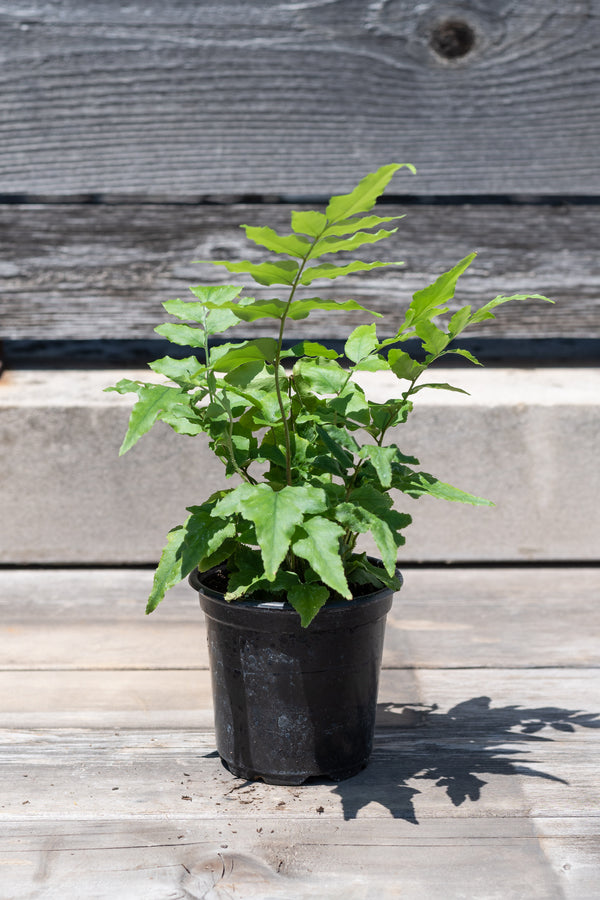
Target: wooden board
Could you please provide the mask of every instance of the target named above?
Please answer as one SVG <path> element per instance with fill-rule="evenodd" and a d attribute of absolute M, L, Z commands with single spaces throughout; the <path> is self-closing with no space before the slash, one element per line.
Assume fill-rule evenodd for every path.
<path fill-rule="evenodd" d="M 0 726 L 10 728 L 46 728 L 56 724 L 65 727 L 208 728 L 212 725 L 212 698 L 209 670 L 156 670 L 146 671 L 121 669 L 84 671 L 66 670 L 0 671 Z M 553 710 L 559 721 L 564 712 L 567 721 L 580 713 L 586 716 L 597 715 L 598 668 L 572 670 L 565 668 L 502 669 L 469 668 L 446 670 L 393 669 L 384 666 L 380 681 L 378 722 L 383 727 L 417 726 L 434 706 L 446 702 L 449 707 L 472 703 L 471 716 L 475 717 L 485 698 L 490 696 L 492 703 L 514 709 L 513 716 L 518 723 L 521 709 L 546 709 L 552 722 Z M 416 708 L 403 713 L 405 707 Z M 528 717 L 523 715 L 523 726 Z"/>
<path fill-rule="evenodd" d="M 18 823 L 23 819 L 121 819 L 192 814 L 195 818 L 234 817 L 239 821 L 261 815 L 269 819 L 285 808 L 295 818 L 310 819 L 320 806 L 324 816 L 346 820 L 396 818 L 412 823 L 439 817 L 463 819 L 505 817 L 514 819 L 559 816 L 569 819 L 600 814 L 597 764 L 599 716 L 589 729 L 573 726 L 572 732 L 545 729 L 532 736 L 524 731 L 535 710 L 509 711 L 510 721 L 524 730 L 501 728 L 495 721 L 508 710 L 490 710 L 491 727 L 483 726 L 476 709 L 462 717 L 451 710 L 432 712 L 420 728 L 379 729 L 368 769 L 346 783 L 311 783 L 302 788 L 249 783 L 233 778 L 217 758 L 213 731 L 123 728 L 117 731 L 86 729 L 1 730 L 0 758 L 5 779 L 2 789 L 3 815 Z M 557 716 L 557 726 L 569 718 Z"/>
<path fill-rule="evenodd" d="M 352 823 L 314 813 L 310 818 L 295 818 L 281 808 L 275 817 L 257 815 L 251 820 L 204 819 L 182 814 L 171 816 L 167 827 L 146 818 L 133 821 L 33 821 L 11 828 L 0 837 L 0 882 L 15 900 L 33 896 L 56 900 L 84 895 L 99 900 L 163 900 L 167 897 L 206 900 L 297 900 L 406 900 L 430 900 L 433 896 L 461 900 L 466 896 L 484 900 L 521 900 L 523 889 L 531 900 L 595 900 L 598 843 L 594 819 L 579 821 L 576 834 L 542 841 L 526 819 L 484 818 L 463 821 L 451 818 L 430 819 L 415 826 L 393 818 Z M 548 844 L 558 860 L 555 869 L 546 856 Z"/>
<path fill-rule="evenodd" d="M 493 698 L 490 703 L 471 696 L 468 673 L 440 671 L 421 680 L 421 702 L 382 705 L 371 764 L 364 773 L 346 782 L 290 788 L 233 780 L 216 759 L 211 727 L 139 727 L 126 721 L 86 728 L 84 715 L 77 726 L 57 728 L 48 722 L 0 729 L 0 763 L 5 776 L 0 794 L 0 884 L 8 897 L 28 896 L 26 889 L 57 898 L 93 883 L 98 898 L 165 896 L 168 889 L 217 889 L 216 897 L 371 897 L 374 884 L 380 897 L 429 898 L 446 882 L 444 896 L 490 898 L 518 897 L 525 883 L 528 897 L 593 900 L 598 874 L 598 714 L 585 714 L 597 673 L 580 671 L 575 680 L 556 670 L 510 673 L 498 670 L 479 673 L 478 688 Z M 569 708 L 569 699 L 580 701 L 578 711 Z"/>
<path fill-rule="evenodd" d="M 286 231 L 293 204 L 241 204 L 232 206 L 137 204 L 78 205 L 68 204 L 0 204 L 0 230 L 3 258 L 0 262 L 0 320 L 4 339 L 60 340 L 65 339 L 145 339 L 155 337 L 153 328 L 167 317 L 160 304 L 174 296 L 189 296 L 189 284 L 228 282 L 245 283 L 219 267 L 193 264 L 196 259 L 265 259 L 258 248 L 246 240 L 239 223 L 267 225 Z M 406 264 L 320 285 L 322 295 L 341 299 L 354 298 L 387 317 L 378 326 L 382 337 L 396 332 L 412 295 L 473 250 L 480 254 L 462 278 L 452 309 L 468 303 L 478 306 L 500 293 L 532 292 L 545 294 L 557 301 L 555 306 L 534 302 L 510 304 L 499 311 L 496 321 L 483 323 L 468 334 L 485 338 L 600 338 L 600 278 L 596 261 L 599 208 L 594 205 L 563 204 L 558 206 L 474 204 L 430 205 L 386 205 L 385 214 L 406 214 L 393 238 L 364 252 L 364 259 L 402 260 Z M 364 314 L 319 314 L 289 324 L 289 338 L 314 337 L 344 340 L 351 328 L 364 321 Z M 239 337 L 259 333 L 242 324 L 226 334 Z M 276 334 L 268 319 L 260 323 L 260 333 Z"/>
<path fill-rule="evenodd" d="M 580 667 L 600 666 L 600 617 L 597 610 L 600 593 L 600 568 L 509 568 L 496 569 L 407 569 L 404 573 L 405 582 L 388 617 L 384 665 L 393 669 L 482 668 L 499 666 L 518 669 L 559 666 Z M 195 594 L 185 581 L 172 590 L 158 610 L 148 617 L 143 611 L 152 580 L 152 570 L 42 570 L 0 570 L 0 671 L 16 672 L 79 670 L 147 670 L 154 678 L 157 672 L 206 669 L 208 665 L 204 620 Z M 566 623 L 560 639 L 556 641 L 556 622 Z M 192 687 L 198 682 L 195 670 L 188 676 Z M 134 683 L 144 684 L 143 676 Z"/>
<path fill-rule="evenodd" d="M 600 865 L 598 756 L 600 721 L 597 660 L 582 666 L 581 641 L 597 628 L 598 569 L 412 569 L 390 617 L 380 689 L 374 752 L 369 768 L 349 781 L 284 788 L 232 779 L 215 754 L 209 676 L 203 651 L 203 631 L 194 595 L 182 584 L 150 620 L 142 616 L 141 605 L 152 574 L 147 570 L 0 570 L 0 896 L 17 900 L 92 897 L 96 900 L 160 900 L 166 898 L 314 900 L 428 900 L 432 897 L 486 900 L 596 900 Z"/>
<path fill-rule="evenodd" d="M 0 3 L 0 45 L 4 62 L 0 100 L 0 191 L 55 194 L 113 192 L 192 196 L 222 193 L 329 193 L 350 188 L 356 179 L 377 164 L 398 158 L 416 163 L 423 174 L 419 188 L 403 184 L 402 193 L 600 193 L 597 161 L 600 114 L 597 103 L 600 21 L 598 0 L 564 4 L 557 0 L 532 0 L 525 4 L 463 4 L 455 8 L 429 0 L 416 6 L 408 0 L 368 3 L 363 0 L 317 0 L 308 4 L 263 2 L 212 4 L 181 0 L 175 3 L 83 3 L 71 0 Z"/>

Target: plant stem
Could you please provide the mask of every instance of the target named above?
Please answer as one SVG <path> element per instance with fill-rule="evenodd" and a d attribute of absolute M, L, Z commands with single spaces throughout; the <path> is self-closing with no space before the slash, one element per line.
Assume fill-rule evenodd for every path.
<path fill-rule="evenodd" d="M 286 319 L 303 271 L 314 246 L 322 236 L 323 232 L 314 239 L 305 255 L 301 260 L 297 273 L 291 286 L 287 303 L 281 318 L 277 344 L 277 349 L 274 367 L 275 387 L 282 419 L 286 456 L 286 480 L 288 485 L 292 485 L 291 464 L 292 455 L 291 448 L 290 429 L 286 414 L 281 390 L 279 370 Z"/>
<path fill-rule="evenodd" d="M 233 430 L 233 420 L 229 404 L 221 404 L 227 413 L 228 417 L 229 426 L 225 433 L 225 438 L 230 461 L 237 474 L 245 481 L 251 483 L 256 483 L 247 472 L 245 474 L 239 466 L 235 457 L 235 453 L 232 440 Z M 203 338 L 205 357 L 205 361 L 207 376 L 207 385 L 210 398 L 212 403 L 218 402 L 214 389 L 215 384 L 214 379 L 214 374 L 210 366 L 209 345 L 208 335 L 206 330 L 207 314 L 205 309 L 204 313 L 203 330 Z"/>

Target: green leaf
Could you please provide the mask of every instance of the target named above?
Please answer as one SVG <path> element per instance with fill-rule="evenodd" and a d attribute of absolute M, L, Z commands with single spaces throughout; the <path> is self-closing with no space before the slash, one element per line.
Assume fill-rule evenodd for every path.
<path fill-rule="evenodd" d="M 240 597 L 246 597 L 259 592 L 265 592 L 270 599 L 275 595 L 283 593 L 287 596 L 289 592 L 300 583 L 296 573 L 279 569 L 275 577 L 272 581 L 267 580 L 263 571 L 260 555 L 258 555 L 253 567 L 246 562 L 236 570 L 233 570 L 229 580 L 229 589 L 225 596 L 226 600 L 238 599 Z M 240 554 L 235 554 L 237 559 Z"/>
<path fill-rule="evenodd" d="M 384 494 L 380 492 L 370 484 L 364 484 L 350 493 L 349 502 L 360 509 L 367 518 L 370 530 L 381 554 L 383 565 L 391 576 L 395 570 L 397 548 L 405 542 L 401 531 L 411 523 L 411 517 L 407 514 L 401 513 L 392 508 L 392 501 L 388 494 Z"/>
<path fill-rule="evenodd" d="M 199 328 L 195 328 L 188 325 L 177 323 L 165 323 L 156 327 L 154 331 L 167 339 L 171 342 L 179 345 L 193 347 L 204 348 L 205 344 L 205 336 L 203 330 Z"/>
<path fill-rule="evenodd" d="M 364 533 L 369 531 L 373 517 L 369 512 L 365 510 L 359 505 L 348 502 L 344 502 L 338 504 L 335 508 L 334 515 L 336 520 L 347 529 L 357 533 Z"/>
<path fill-rule="evenodd" d="M 352 577 L 359 583 L 368 583 L 377 586 L 383 585 L 393 591 L 401 590 L 402 582 L 394 573 L 388 574 L 386 570 L 369 562 L 365 553 L 359 555 L 355 555 L 352 560 Z M 361 578 L 359 574 L 362 571 L 368 578 Z"/>
<path fill-rule="evenodd" d="M 378 478 L 384 488 L 390 488 L 392 480 L 392 470 L 391 465 L 393 461 L 397 459 L 398 449 L 394 446 L 390 446 L 384 447 L 366 444 L 361 447 L 359 455 L 361 459 L 369 459 L 372 463 L 377 473 Z"/>
<path fill-rule="evenodd" d="M 426 288 L 415 293 L 406 314 L 405 325 L 410 325 L 424 318 L 430 319 L 436 310 L 440 312 L 442 306 L 454 297 L 455 288 L 458 279 L 476 257 L 476 253 L 471 253 L 450 270 L 438 277 L 434 283 Z"/>
<path fill-rule="evenodd" d="M 239 545 L 237 538 L 226 539 L 218 549 L 204 557 L 198 562 L 197 566 L 200 572 L 205 572 L 214 567 L 219 566 L 228 561 L 233 556 Z"/>
<path fill-rule="evenodd" d="M 289 350 L 282 353 L 282 358 L 291 357 L 318 357 L 328 359 L 335 359 L 339 358 L 339 354 L 334 350 L 326 347 L 322 344 L 310 341 L 302 341 L 295 345 Z"/>
<path fill-rule="evenodd" d="M 230 303 L 239 295 L 242 290 L 240 286 L 225 285 L 217 286 L 191 286 L 190 290 L 201 302 L 177 299 L 166 301 L 163 305 L 166 311 L 184 321 L 192 321 L 203 325 L 205 318 L 208 304 L 218 307 L 226 303 Z"/>
<path fill-rule="evenodd" d="M 206 367 L 195 357 L 188 357 L 184 359 L 177 359 L 167 356 L 153 362 L 149 363 L 149 367 L 155 372 L 163 375 L 186 389 L 205 383 L 206 377 Z"/>
<path fill-rule="evenodd" d="M 551 303 L 555 303 L 550 299 L 540 294 L 516 294 L 508 296 L 498 296 L 483 306 L 474 313 L 468 321 L 468 325 L 478 323 L 487 319 L 496 318 L 491 311 L 498 306 L 514 300 L 523 301 L 534 299 L 539 299 Z"/>
<path fill-rule="evenodd" d="M 345 220 L 338 224 L 328 226 L 326 234 L 336 236 L 354 233 L 360 230 L 372 228 L 389 222 L 396 221 L 405 217 L 405 214 L 397 216 L 383 217 L 375 215 L 364 217 L 352 218 Z"/>
<path fill-rule="evenodd" d="M 397 563 L 397 553 L 399 546 L 404 545 L 405 539 L 399 529 L 405 527 L 413 520 L 408 516 L 391 510 L 386 514 L 386 519 L 372 518 L 370 525 L 370 530 L 377 546 L 385 569 L 390 576 L 394 574 Z M 394 527 L 390 527 L 390 519 L 394 519 L 394 516 L 398 517 Z"/>
<path fill-rule="evenodd" d="M 130 449 L 144 434 L 148 432 L 163 412 L 186 396 L 179 388 L 167 386 L 149 384 L 141 386 L 138 390 L 138 399 L 131 412 L 127 433 L 118 454 L 122 455 Z"/>
<path fill-rule="evenodd" d="M 259 408 L 262 414 L 262 420 L 257 420 L 268 426 L 278 424 L 281 420 L 281 411 L 279 403 L 279 398 L 275 390 L 274 392 L 262 393 L 255 397 L 255 401 Z M 282 399 L 286 416 L 289 415 L 290 400 L 285 394 Z"/>
<path fill-rule="evenodd" d="M 288 312 L 288 318 L 295 320 L 304 319 L 313 311 L 333 312 L 342 311 L 361 311 L 380 318 L 381 314 L 371 310 L 366 309 L 354 300 L 338 301 L 328 300 L 322 300 L 319 298 L 310 298 L 301 300 L 293 301 Z"/>
<path fill-rule="evenodd" d="M 162 552 L 160 560 L 154 575 L 152 589 L 146 605 L 146 614 L 151 613 L 164 598 L 166 591 L 185 578 L 186 574 L 183 569 L 181 559 L 181 552 L 185 536 L 185 525 L 179 525 L 168 533 L 167 543 Z"/>
<path fill-rule="evenodd" d="M 251 322 L 266 318 L 270 318 L 280 320 L 284 314 L 288 304 L 280 299 L 274 298 L 273 299 L 253 300 L 252 303 L 242 305 L 236 304 L 231 306 L 231 310 L 238 320 L 247 322 Z"/>
<path fill-rule="evenodd" d="M 232 311 L 239 320 L 251 322 L 266 318 L 281 320 L 287 310 L 287 318 L 294 320 L 306 319 L 313 311 L 327 312 L 336 311 L 362 311 L 377 316 L 381 315 L 366 309 L 353 300 L 342 301 L 324 300 L 317 298 L 309 298 L 293 301 L 289 304 L 281 300 L 274 298 L 267 300 L 255 300 L 249 305 L 240 306 L 236 305 L 232 306 Z"/>
<path fill-rule="evenodd" d="M 212 514 L 217 501 L 212 498 L 200 506 L 194 506 L 187 508 L 191 514 L 185 525 L 185 533 L 181 556 L 184 577 L 197 566 L 203 571 L 215 564 L 212 559 L 226 541 L 235 537 L 236 531 L 234 523 Z"/>
<path fill-rule="evenodd" d="M 369 405 L 360 386 L 350 380 L 346 386 L 339 395 L 329 401 L 329 407 L 336 413 L 345 420 L 350 420 L 358 423 L 362 425 L 368 425 L 370 421 Z"/>
<path fill-rule="evenodd" d="M 287 285 L 293 284 L 299 267 L 297 263 L 283 260 L 277 263 L 271 262 L 256 264 L 246 261 L 235 262 L 221 261 L 210 261 L 216 265 L 222 265 L 229 271 L 233 273 L 242 273 L 249 274 L 258 284 L 269 286 L 274 284 Z"/>
<path fill-rule="evenodd" d="M 355 365 L 354 371 L 368 371 L 372 372 L 379 371 L 389 371 L 391 367 L 387 359 L 378 353 L 365 358 Z"/>
<path fill-rule="evenodd" d="M 190 508 L 191 514 L 183 525 L 178 526 L 169 532 L 167 541 L 154 576 L 152 589 L 147 602 L 146 613 L 151 613 L 164 598 L 166 591 L 185 578 L 199 563 L 203 558 L 216 551 L 226 540 L 236 534 L 233 524 L 210 516 L 210 510 L 214 505 L 214 500 L 210 499 L 203 506 Z"/>
<path fill-rule="evenodd" d="M 268 368 L 264 360 L 258 359 L 240 365 L 225 375 L 223 387 L 227 391 L 227 384 L 245 390 L 249 388 L 253 391 L 262 390 L 269 391 L 274 389 L 275 385 L 274 375 Z"/>
<path fill-rule="evenodd" d="M 280 235 L 272 229 L 268 227 L 258 227 L 242 225 L 245 230 L 247 238 L 271 251 L 280 254 L 285 254 L 302 259 L 306 256 L 311 246 L 310 242 L 303 238 L 299 237 L 295 234 L 287 235 Z"/>
<path fill-rule="evenodd" d="M 307 627 L 330 596 L 330 592 L 324 585 L 314 584 L 306 584 L 301 582 L 288 590 L 287 597 L 289 602 L 300 615 L 302 627 Z"/>
<path fill-rule="evenodd" d="M 399 464 L 410 465 L 419 465 L 419 461 L 416 457 L 402 453 L 397 447 L 397 456 L 396 458 Z"/>
<path fill-rule="evenodd" d="M 143 383 L 129 379 L 121 379 L 116 385 L 107 387 L 103 389 L 103 392 L 115 392 L 124 395 L 128 393 L 138 393 L 140 386 Z"/>
<path fill-rule="evenodd" d="M 348 468 L 348 465 L 341 465 L 332 455 L 316 454 L 311 461 L 312 463 L 311 470 L 318 472 L 321 476 L 325 474 L 330 474 L 344 478 L 346 469 Z"/>
<path fill-rule="evenodd" d="M 412 522 L 410 515 L 396 511 L 393 507 L 393 502 L 388 493 L 384 493 L 377 489 L 373 484 L 365 483 L 351 492 L 349 498 L 349 502 L 359 507 L 370 517 L 371 529 L 373 524 L 385 524 L 395 536 L 396 546 L 402 544 L 404 540 L 399 532 Z"/>
<path fill-rule="evenodd" d="M 462 332 L 468 323 L 471 313 L 471 308 L 469 304 L 456 311 L 452 316 L 449 323 L 448 333 L 452 339 L 454 338 Z"/>
<path fill-rule="evenodd" d="M 357 363 L 369 356 L 378 345 L 375 324 L 359 325 L 350 335 L 346 342 L 344 349 L 346 357 L 353 362 Z"/>
<path fill-rule="evenodd" d="M 399 378 L 411 381 L 415 379 L 425 370 L 425 366 L 412 359 L 408 353 L 397 348 L 393 348 L 388 353 L 388 362 L 393 373 Z"/>
<path fill-rule="evenodd" d="M 237 285 L 193 285 L 188 289 L 204 304 L 209 304 L 219 306 L 232 301 L 240 294 L 243 288 Z"/>
<path fill-rule="evenodd" d="M 258 543 L 260 547 L 266 576 L 271 582 L 275 577 L 276 573 L 287 552 L 296 527 L 302 523 L 306 514 L 322 512 L 326 507 L 326 497 L 322 490 L 309 485 L 287 486 L 280 491 L 273 491 L 271 487 L 263 482 L 256 485 L 244 484 L 234 490 L 216 504 L 214 514 L 224 516 L 237 512 L 254 524 Z"/>
<path fill-rule="evenodd" d="M 415 331 L 417 335 L 421 340 L 423 348 L 425 351 L 433 356 L 438 356 L 445 349 L 451 339 L 446 333 L 435 326 L 431 321 L 424 320 L 415 323 Z"/>
<path fill-rule="evenodd" d="M 304 211 L 292 211 L 291 218 L 291 222 L 294 232 L 307 235 L 311 237 L 317 237 L 323 232 L 327 225 L 327 220 L 325 215 L 321 212 L 313 210 L 308 210 Z"/>
<path fill-rule="evenodd" d="M 234 296 L 241 291 L 241 288 L 230 288 L 219 299 L 219 303 L 207 301 L 203 303 L 192 301 L 182 301 L 178 299 L 167 301 L 163 305 L 167 312 L 181 319 L 198 323 L 208 335 L 218 334 L 237 324 L 240 318 L 234 312 L 238 307 L 228 302 L 227 297 Z M 185 332 L 181 330 L 190 326 L 174 325 L 183 334 L 193 335 L 194 331 Z M 221 307 L 227 302 L 231 309 Z M 183 343 L 180 339 L 175 343 Z M 156 328 L 159 333 L 165 333 Z M 189 346 L 198 346 L 190 343 Z M 196 329 L 196 334 L 200 333 Z"/>
<path fill-rule="evenodd" d="M 399 424 L 405 423 L 409 414 L 412 410 L 413 406 L 409 400 L 400 399 L 398 400 L 388 400 L 386 403 L 378 404 L 371 401 L 369 405 L 371 417 L 374 425 L 378 432 Z"/>
<path fill-rule="evenodd" d="M 381 229 L 375 233 L 357 232 L 348 238 L 343 238 L 332 236 L 326 236 L 315 243 L 311 251 L 310 257 L 321 256 L 325 254 L 334 253 L 345 251 L 351 251 L 363 245 L 375 243 L 387 238 L 395 233 L 398 229 L 388 230 Z"/>
<path fill-rule="evenodd" d="M 238 345 L 229 345 L 224 352 L 222 347 L 213 349 L 211 353 L 211 365 L 215 372 L 229 372 L 240 366 L 259 361 L 273 363 L 277 350 L 277 341 L 273 338 L 260 338 L 253 341 L 244 342 Z"/>
<path fill-rule="evenodd" d="M 481 366 L 482 364 L 471 352 L 463 348 L 455 348 L 445 351 L 449 353 L 460 355 L 469 360 L 476 365 Z"/>
<path fill-rule="evenodd" d="M 161 412 L 160 419 L 170 426 L 177 433 L 191 436 L 199 434 L 205 431 L 204 424 L 196 411 L 187 403 L 179 403 Z"/>
<path fill-rule="evenodd" d="M 273 444 L 269 443 L 270 433 L 268 433 L 260 446 L 259 454 L 259 458 L 283 469 L 286 467 L 286 459 L 285 455 L 280 447 Z"/>
<path fill-rule="evenodd" d="M 493 502 L 466 492 L 440 481 L 432 475 L 422 472 L 413 472 L 400 479 L 395 478 L 393 486 L 414 497 L 418 497 L 425 494 L 448 501 L 461 502 L 477 506 L 494 506 Z"/>
<path fill-rule="evenodd" d="M 226 408 L 219 402 L 211 402 L 205 409 L 207 420 L 213 426 L 219 422 L 224 424 L 229 422 L 229 417 Z M 218 431 L 211 431 L 211 433 L 220 433 L 221 429 Z"/>
<path fill-rule="evenodd" d="M 207 335 L 212 335 L 219 334 L 227 330 L 231 327 L 239 323 L 239 319 L 234 310 L 222 309 L 217 309 L 208 311 L 205 324 L 205 331 Z"/>
<path fill-rule="evenodd" d="M 331 425 L 323 426 L 317 424 L 317 431 L 322 442 L 330 453 L 341 465 L 343 469 L 347 469 L 352 466 L 354 461 L 352 453 L 357 452 L 359 448 L 354 438 L 343 429 Z"/>
<path fill-rule="evenodd" d="M 265 574 L 260 553 L 250 548 L 243 546 L 239 546 L 232 561 L 232 569 L 229 574 L 228 587 L 225 598 L 228 602 L 245 596 L 251 595 L 258 586 L 265 581 Z"/>
<path fill-rule="evenodd" d="M 315 516 L 302 522 L 300 539 L 295 540 L 292 546 L 294 554 L 306 560 L 326 585 L 347 599 L 353 599 L 346 579 L 340 553 L 340 539 L 344 533 L 344 529 L 330 520 L 319 516 Z"/>
<path fill-rule="evenodd" d="M 381 267 L 397 265 L 403 265 L 403 262 L 381 262 L 377 261 L 369 263 L 359 261 L 355 261 L 344 265 L 335 265 L 327 263 L 305 269 L 300 279 L 301 285 L 308 285 L 318 278 L 325 278 L 334 279 L 354 272 L 363 271 L 368 271 Z"/>
<path fill-rule="evenodd" d="M 335 361 L 319 357 L 312 359 L 301 359 L 295 365 L 293 371 L 294 379 L 297 389 L 301 394 L 307 390 L 316 392 L 318 394 L 337 394 L 349 380 L 349 374 Z"/>
<path fill-rule="evenodd" d="M 462 393 L 463 394 L 469 395 L 469 392 L 465 390 L 451 385 L 447 383 L 426 383 L 418 386 L 414 388 L 411 393 L 415 394 L 422 390 L 427 388 L 445 390 Z"/>
<path fill-rule="evenodd" d="M 408 167 L 414 174 L 415 170 L 411 164 L 388 164 L 371 173 L 367 174 L 349 194 L 332 196 L 326 210 L 326 215 L 329 222 L 334 223 L 357 214 L 370 211 L 378 198 L 383 192 L 396 171 L 404 165 Z"/>

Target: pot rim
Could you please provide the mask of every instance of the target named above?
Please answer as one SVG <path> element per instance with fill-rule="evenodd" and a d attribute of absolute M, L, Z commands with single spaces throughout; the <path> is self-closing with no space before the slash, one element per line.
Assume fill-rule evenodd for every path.
<path fill-rule="evenodd" d="M 223 593 L 209 587 L 203 583 L 203 579 L 224 566 L 218 565 L 201 574 L 196 567 L 189 575 L 188 581 L 192 588 L 198 592 L 205 614 L 221 619 L 226 618 L 232 625 L 234 618 L 240 626 L 244 624 L 257 623 L 258 617 L 265 625 L 268 620 L 275 626 L 275 620 L 281 622 L 282 617 L 299 626 L 300 620 L 298 613 L 288 601 L 249 599 L 226 601 Z M 347 619 L 353 612 L 358 619 L 376 617 L 387 613 L 391 607 L 394 590 L 384 586 L 365 595 L 349 600 L 342 599 L 328 602 L 321 608 L 311 623 L 301 631 L 319 630 L 324 627 L 330 628 L 335 620 Z M 403 579 L 401 572 L 396 568 L 396 574 L 402 587 Z M 367 557 L 371 563 L 381 565 L 381 561 L 375 558 Z"/>

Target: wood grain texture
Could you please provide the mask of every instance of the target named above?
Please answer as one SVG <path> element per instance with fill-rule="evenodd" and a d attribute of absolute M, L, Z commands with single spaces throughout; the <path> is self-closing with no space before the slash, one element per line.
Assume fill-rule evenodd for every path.
<path fill-rule="evenodd" d="M 173 296 L 186 296 L 189 284 L 243 282 L 220 267 L 192 264 L 196 259 L 265 259 L 260 250 L 246 240 L 239 226 L 242 222 L 287 230 L 292 205 L 214 205 L 136 204 L 66 204 L 0 205 L 2 252 L 0 263 L 0 331 L 5 339 L 145 339 L 155 337 L 153 328 L 167 316 L 160 304 Z M 565 204 L 547 206 L 527 205 L 464 204 L 385 206 L 385 214 L 406 214 L 395 235 L 378 248 L 365 248 L 364 259 L 404 260 L 405 265 L 320 284 L 321 294 L 339 299 L 353 297 L 388 317 L 378 326 L 382 336 L 395 333 L 414 290 L 421 289 L 474 249 L 480 254 L 460 281 L 460 289 L 450 308 L 469 303 L 478 306 L 500 293 L 531 292 L 547 294 L 557 302 L 554 307 L 539 302 L 515 303 L 501 309 L 495 322 L 484 322 L 468 333 L 474 336 L 501 338 L 600 338 L 600 275 L 597 263 L 596 237 L 600 215 L 598 206 Z M 290 338 L 311 337 L 345 338 L 351 328 L 364 321 L 364 314 L 319 314 L 289 324 Z M 267 320 L 259 324 L 261 334 L 275 334 L 274 325 Z M 247 324 L 228 331 L 231 336 L 248 336 Z"/>
<path fill-rule="evenodd" d="M 378 730 L 369 769 L 347 784 L 311 784 L 298 788 L 242 782 L 226 771 L 215 752 L 214 732 L 122 729 L 115 733 L 84 728 L 35 731 L 1 731 L 0 760 L 7 778 L 2 791 L 4 815 L 14 820 L 51 818 L 126 819 L 186 814 L 186 805 L 196 818 L 254 819 L 258 811 L 268 820 L 284 808 L 295 818 L 313 819 L 318 806 L 326 817 L 377 819 L 390 816 L 412 822 L 451 815 L 457 819 L 500 816 L 516 819 L 558 816 L 599 815 L 597 766 L 593 757 L 598 748 L 598 722 L 590 729 L 575 727 L 569 733 L 550 728 L 530 736 L 514 714 L 515 730 L 494 726 L 483 729 L 475 717 L 473 728 L 466 715 L 458 720 L 452 711 L 433 711 L 425 724 L 417 728 Z M 520 711 L 524 721 L 533 711 L 526 708 Z M 86 781 L 85 772 L 93 772 L 93 779 Z"/>
<path fill-rule="evenodd" d="M 524 887 L 532 900 L 594 900 L 594 875 L 597 871 L 593 854 L 598 848 L 593 819 L 580 826 L 578 837 L 554 837 L 553 843 L 560 860 L 568 863 L 568 871 L 548 864 L 533 827 L 527 820 L 483 817 L 464 821 L 448 818 L 425 820 L 418 827 L 394 818 L 353 823 L 315 814 L 310 819 L 294 817 L 284 808 L 273 817 L 258 815 L 247 821 L 195 818 L 191 813 L 170 816 L 168 828 L 148 820 L 92 822 L 75 818 L 8 827 L 0 839 L 0 882 L 15 900 L 33 897 L 56 900 L 84 895 L 100 900 L 195 900 L 297 900 L 430 900 L 433 896 L 461 900 L 466 896 L 484 900 L 520 900 Z M 586 880 L 585 863 L 592 869 Z"/>
<path fill-rule="evenodd" d="M 596 626 L 597 569 L 503 569 L 411 570 L 391 615 L 380 688 L 374 752 L 369 768 L 349 781 L 288 787 L 242 782 L 226 773 L 215 754 L 209 672 L 186 668 L 193 641 L 182 641 L 183 625 L 197 635 L 201 661 L 203 636 L 194 595 L 183 584 L 155 615 L 165 646 L 161 653 L 149 630 L 132 640 L 136 628 L 151 622 L 142 618 L 138 595 L 149 587 L 150 571 L 0 570 L 1 665 L 0 684 L 0 895 L 16 900 L 64 900 L 84 896 L 102 900 L 259 900 L 407 900 L 475 897 L 479 900 L 596 900 L 598 879 L 600 798 L 597 763 L 600 735 L 598 668 L 574 664 L 582 634 Z M 513 642 L 518 669 L 508 661 L 489 667 Z M 560 667 L 541 663 L 551 658 L 559 644 L 564 654 Z M 474 667 L 471 652 L 482 654 L 488 646 L 488 659 Z M 458 661 L 456 636 L 470 635 Z M 406 666 L 397 669 L 397 650 L 405 654 Z"/>
<path fill-rule="evenodd" d="M 600 618 L 596 612 L 600 588 L 600 568 L 546 568 L 522 569 L 517 567 L 497 569 L 406 569 L 403 589 L 397 594 L 387 621 L 384 666 L 391 669 L 483 668 L 498 667 L 524 669 L 533 666 L 600 667 Z M 151 570 L 98 570 L 0 570 L 0 671 L 53 671 L 144 670 L 154 679 L 156 670 L 190 670 L 190 691 L 200 690 L 200 677 L 195 670 L 208 668 L 204 621 L 195 594 L 185 582 L 174 588 L 159 609 L 149 618 L 142 613 L 152 580 Z M 560 639 L 556 640 L 556 622 L 564 624 Z M 37 624 L 43 616 L 44 630 Z"/>
<path fill-rule="evenodd" d="M 422 702 L 382 704 L 371 765 L 364 773 L 346 782 L 292 788 L 237 781 L 224 771 L 215 755 L 212 729 L 121 726 L 86 728 L 84 715 L 74 728 L 47 725 L 4 727 L 0 732 L 0 763 L 5 776 L 0 797 L 0 883 L 9 897 L 66 897 L 94 882 L 96 897 L 164 897 L 170 889 L 175 897 L 324 897 L 372 900 L 372 896 L 425 898 L 441 895 L 452 898 L 475 896 L 483 900 L 517 898 L 526 883 L 528 898 L 592 900 L 598 871 L 597 715 L 583 713 L 592 673 L 579 673 L 575 682 L 554 669 L 508 676 L 501 670 L 484 672 L 478 686 L 496 700 L 472 695 L 467 673 L 439 671 L 436 685 L 422 681 Z M 568 706 L 568 696 L 585 701 L 576 711 Z"/>
<path fill-rule="evenodd" d="M 598 145 L 600 114 L 596 100 L 599 81 L 600 3 L 596 0 L 536 0 L 495 4 L 471 0 L 452 6 L 436 0 L 415 4 L 406 0 L 315 0 L 309 3 L 262 2 L 209 4 L 184 0 L 174 3 L 79 3 L 73 0 L 0 3 L 0 45 L 4 62 L 0 98 L 0 191 L 57 194 L 113 192 L 204 196 L 219 193 L 327 194 L 348 188 L 373 165 L 398 158 L 416 163 L 422 173 L 419 193 L 599 193 Z"/>

